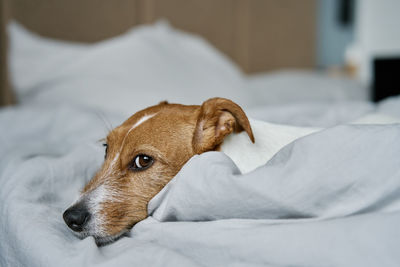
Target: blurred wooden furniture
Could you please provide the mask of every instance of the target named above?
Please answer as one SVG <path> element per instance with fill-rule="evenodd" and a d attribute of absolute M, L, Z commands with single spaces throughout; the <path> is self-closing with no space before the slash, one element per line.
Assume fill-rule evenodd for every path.
<path fill-rule="evenodd" d="M 9 105 L 14 103 L 14 98 L 12 92 L 8 82 L 8 73 L 6 52 L 7 50 L 7 44 L 5 28 L 8 14 L 7 9 L 6 2 L 1 0 L 0 1 L 0 106 Z"/>

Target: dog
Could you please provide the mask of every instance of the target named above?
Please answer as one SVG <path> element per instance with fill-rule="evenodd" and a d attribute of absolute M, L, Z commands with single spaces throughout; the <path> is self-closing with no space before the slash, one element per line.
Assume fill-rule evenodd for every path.
<path fill-rule="evenodd" d="M 110 132 L 105 140 L 105 159 L 101 168 L 83 189 L 78 200 L 64 212 L 63 217 L 67 225 L 80 237 L 93 236 L 98 246 L 107 244 L 114 241 L 130 230 L 137 223 L 147 217 L 147 204 L 179 171 L 182 167 L 192 156 L 210 151 L 220 151 L 226 153 L 244 174 L 264 164 L 283 146 L 300 137 L 317 131 L 313 128 L 302 128 L 272 124 L 248 119 L 245 113 L 240 106 L 230 100 L 222 98 L 213 98 L 204 102 L 201 106 L 173 104 L 163 102 L 138 112 L 132 116 L 121 125 Z"/>

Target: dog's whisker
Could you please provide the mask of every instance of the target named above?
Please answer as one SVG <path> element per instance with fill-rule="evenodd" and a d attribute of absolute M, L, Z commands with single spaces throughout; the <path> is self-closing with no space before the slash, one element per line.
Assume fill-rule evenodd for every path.
<path fill-rule="evenodd" d="M 109 121 L 104 112 L 100 111 L 99 111 L 95 113 L 100 120 L 102 121 L 107 131 L 105 134 L 107 135 L 108 133 L 112 131 L 113 127 L 111 122 Z"/>

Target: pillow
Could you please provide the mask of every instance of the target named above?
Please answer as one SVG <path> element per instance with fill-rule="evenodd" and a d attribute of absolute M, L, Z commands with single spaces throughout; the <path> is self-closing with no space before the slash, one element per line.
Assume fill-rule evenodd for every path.
<path fill-rule="evenodd" d="M 377 108 L 378 112 L 384 114 L 395 117 L 400 118 L 400 95 L 396 96 L 389 97 L 379 102 Z"/>
<path fill-rule="evenodd" d="M 217 96 L 229 98 L 244 106 L 249 105 L 252 101 L 242 88 L 243 80 L 241 72 L 230 60 L 199 37 L 174 29 L 164 22 L 136 27 L 120 36 L 94 44 L 80 44 L 57 41 L 35 35 L 13 21 L 8 28 L 10 39 L 10 60 L 12 82 L 16 90 L 18 98 L 22 104 L 58 105 L 62 103 L 72 103 L 109 110 L 118 111 L 124 114 L 131 114 L 138 110 L 165 100 L 186 104 L 199 104 L 208 98 Z"/>
<path fill-rule="evenodd" d="M 339 124 L 348 123 L 357 119 L 367 114 L 375 111 L 374 103 L 357 101 L 344 101 L 329 103 L 325 102 L 305 103 L 297 103 L 254 107 L 247 110 L 248 116 L 260 120 L 267 121 L 273 123 L 291 125 L 305 127 L 323 127 L 321 128 L 331 127 Z"/>
<path fill-rule="evenodd" d="M 287 70 L 277 72 L 263 73 L 249 76 L 246 80 L 247 90 L 254 94 L 255 105 L 276 104 L 282 104 L 314 102 L 329 102 L 352 101 L 363 101 L 368 100 L 368 91 L 366 87 L 354 80 L 342 77 L 333 77 L 323 73 L 315 71 L 301 70 Z"/>
<path fill-rule="evenodd" d="M 18 100 L 23 100 L 25 95 L 30 94 L 39 86 L 41 82 L 50 78 L 64 66 L 69 65 L 74 63 L 76 59 L 84 55 L 89 49 L 89 45 L 60 41 L 41 37 L 29 31 L 15 21 L 8 24 L 9 46 L 9 60 L 10 73 L 12 84 L 17 94 Z"/>

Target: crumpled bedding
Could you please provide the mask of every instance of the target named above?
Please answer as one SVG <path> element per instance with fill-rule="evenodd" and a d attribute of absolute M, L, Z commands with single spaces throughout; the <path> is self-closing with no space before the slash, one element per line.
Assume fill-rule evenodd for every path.
<path fill-rule="evenodd" d="M 2 128 L 0 139 L 0 266 L 399 266 L 400 220 L 400 124 L 380 125 L 338 125 L 299 139 L 283 148 L 265 165 L 245 175 L 241 174 L 231 160 L 221 152 L 211 152 L 193 157 L 178 174 L 149 204 L 150 217 L 136 225 L 129 234 L 111 245 L 97 248 L 92 237 L 81 240 L 75 237 L 63 222 L 62 213 L 101 164 L 104 150 L 97 141 L 106 135 L 108 129 L 97 113 L 85 108 L 62 106 L 55 110 L 37 107 L 5 109 L 0 112 L 0 124 Z M 117 115 L 107 114 L 107 118 L 114 127 L 124 119 Z"/>

